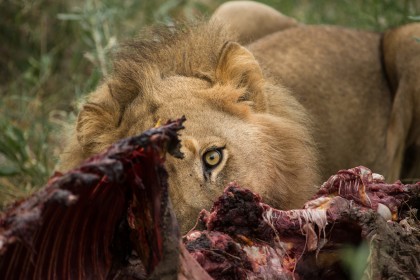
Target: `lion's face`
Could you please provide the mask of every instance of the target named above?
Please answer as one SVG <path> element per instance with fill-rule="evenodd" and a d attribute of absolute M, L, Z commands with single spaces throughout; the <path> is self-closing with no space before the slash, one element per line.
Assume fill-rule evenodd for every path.
<path fill-rule="evenodd" d="M 159 121 L 178 118 L 184 115 L 187 120 L 180 136 L 184 158 L 180 159 L 168 156 L 166 163 L 168 172 L 171 198 L 183 232 L 189 230 L 194 224 L 201 209 L 209 209 L 228 183 L 234 181 L 260 194 L 266 202 L 278 208 L 300 207 L 304 198 L 306 199 L 312 190 L 306 185 L 296 186 L 293 181 L 303 179 L 300 173 L 309 172 L 312 180 L 316 177 L 311 167 L 306 166 L 310 161 L 308 157 L 314 156 L 302 146 L 306 136 L 302 135 L 301 128 L 297 123 L 269 114 L 267 110 L 257 111 L 252 101 L 237 101 L 246 93 L 246 88 L 220 83 L 215 84 L 199 78 L 175 76 L 157 80 L 153 84 L 153 105 L 148 106 L 155 108 L 146 121 L 138 117 L 139 111 L 134 109 L 132 115 L 126 115 L 125 121 L 132 123 L 128 135 L 134 135 L 153 126 Z M 297 166 L 289 162 L 293 159 L 298 162 Z M 296 192 L 290 189 L 291 185 L 295 187 Z"/>
<path fill-rule="evenodd" d="M 117 62 L 117 74 L 90 95 L 78 118 L 75 139 L 71 142 L 62 158 L 63 166 L 68 168 L 77 164 L 84 158 L 101 151 L 118 139 L 138 134 L 160 122 L 186 116 L 185 129 L 181 133 L 183 159 L 168 157 L 166 164 L 169 175 L 169 185 L 172 202 L 183 232 L 189 230 L 194 224 L 201 209 L 210 207 L 229 182 L 233 181 L 260 194 L 266 202 L 277 208 L 300 207 L 313 192 L 313 187 L 317 177 L 315 170 L 315 155 L 303 115 L 297 103 L 284 89 L 266 83 L 259 65 L 251 53 L 239 44 L 227 41 L 222 44 L 210 55 L 206 54 L 193 55 L 195 51 L 205 49 L 207 45 L 186 51 L 179 47 L 171 49 L 170 58 L 175 60 L 161 61 L 161 56 L 169 50 L 165 47 L 160 54 L 143 55 L 143 64 L 130 58 Z M 269 96 L 277 105 L 275 110 L 266 104 Z M 192 46 L 181 40 L 176 42 L 186 49 Z M 155 56 L 158 62 L 148 63 L 151 55 Z"/>
<path fill-rule="evenodd" d="M 265 133 L 257 123 L 264 120 L 264 115 L 259 116 L 252 114 L 248 105 L 227 100 L 225 96 L 239 96 L 243 93 L 243 89 L 236 89 L 230 86 L 213 86 L 208 82 L 196 78 L 174 77 L 163 81 L 156 85 L 155 96 L 159 96 L 159 104 L 153 119 L 167 120 L 186 115 L 185 129 L 181 131 L 181 150 L 184 155 L 183 159 L 168 157 L 166 164 L 169 174 L 169 182 L 172 200 L 178 217 L 188 217 L 187 221 L 182 219 L 183 230 L 187 230 L 193 226 L 198 213 L 204 208 L 209 209 L 214 201 L 222 192 L 229 182 L 236 181 L 246 187 L 252 188 L 263 196 L 267 202 L 281 206 L 280 200 L 286 195 L 280 196 L 281 191 L 273 192 L 259 187 L 270 184 L 275 175 L 270 158 L 270 148 L 263 136 Z M 130 135 L 142 130 L 133 126 Z"/>

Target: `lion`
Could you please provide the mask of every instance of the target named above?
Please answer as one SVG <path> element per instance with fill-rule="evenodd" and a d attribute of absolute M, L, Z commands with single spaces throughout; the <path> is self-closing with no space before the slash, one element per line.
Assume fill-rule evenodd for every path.
<path fill-rule="evenodd" d="M 96 90 L 89 94 L 82 108 L 61 158 L 60 170 L 64 171 L 74 167 L 90 156 L 100 152 L 119 139 L 137 134 L 155 125 L 161 120 L 175 119 L 185 115 L 187 120 L 181 135 L 183 159 L 168 157 L 166 163 L 169 176 L 170 195 L 182 232 L 188 231 L 194 224 L 201 209 L 209 209 L 228 183 L 234 181 L 262 196 L 265 202 L 279 209 L 299 208 L 316 190 L 316 186 L 339 169 L 363 165 L 387 176 L 398 177 L 405 167 L 399 151 L 388 158 L 387 150 L 402 145 L 402 153 L 410 147 L 418 148 L 418 129 L 412 121 L 418 122 L 419 108 L 415 103 L 419 100 L 417 91 L 398 91 L 401 86 L 418 89 L 416 81 L 401 82 L 405 71 L 400 65 L 408 62 L 395 57 L 395 50 L 407 49 L 407 57 L 414 56 L 410 49 L 418 50 L 404 34 L 397 30 L 397 39 L 390 37 L 390 49 L 384 48 L 384 40 L 381 34 L 327 26 L 304 26 L 282 15 L 271 17 L 272 21 L 282 21 L 278 31 L 270 30 L 255 29 L 252 36 L 246 35 L 247 41 L 235 36 L 235 23 L 228 25 L 229 17 L 221 16 L 220 8 L 209 22 L 155 28 L 144 38 L 135 39 L 122 45 L 115 56 L 113 71 Z M 267 10 L 264 6 L 251 12 L 265 18 Z M 408 112 L 396 111 L 396 102 L 404 103 Z M 391 85 L 386 71 L 391 71 L 396 83 Z M 411 96 L 411 103 L 405 102 L 403 96 Z M 389 60 L 383 58 L 383 53 L 390 53 Z M 410 34 L 420 29 L 415 25 Z"/>
<path fill-rule="evenodd" d="M 224 3 L 213 13 L 212 20 L 216 19 L 238 34 L 238 40 L 247 46 L 261 64 L 269 68 L 282 85 L 292 90 L 293 94 L 316 120 L 318 131 L 315 137 L 323 158 L 322 174 L 332 174 L 339 168 L 345 168 L 356 163 L 363 164 L 384 175 L 390 182 L 404 177 L 411 181 L 420 179 L 420 82 L 418 75 L 420 68 L 420 23 L 414 23 L 391 29 L 383 33 L 369 32 L 330 26 L 312 26 L 302 24 L 263 4 L 251 1 L 234 1 Z M 342 129 L 328 131 L 330 125 Z M 345 156 L 337 161 L 332 158 Z M 346 103 L 351 107 L 343 108 Z M 345 109 L 345 114 L 338 112 Z M 330 124 L 331 117 L 335 118 Z"/>

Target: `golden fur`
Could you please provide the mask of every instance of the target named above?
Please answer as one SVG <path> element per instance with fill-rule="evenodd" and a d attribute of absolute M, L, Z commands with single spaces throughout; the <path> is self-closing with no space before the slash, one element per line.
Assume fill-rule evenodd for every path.
<path fill-rule="evenodd" d="M 315 133 L 314 137 L 320 152 L 321 173 L 324 178 L 340 169 L 358 165 L 364 165 L 383 175 L 390 181 L 406 178 L 411 181 L 420 179 L 420 80 L 418 76 L 420 69 L 420 23 L 414 23 L 391 29 L 382 34 L 323 25 L 314 26 L 302 24 L 264 5 L 251 1 L 233 1 L 222 4 L 215 12 L 212 17 L 236 32 L 241 43 L 251 43 L 248 47 L 258 60 L 275 78 L 277 82 L 292 90 L 292 94 L 306 108 L 314 123 Z"/>
<path fill-rule="evenodd" d="M 62 169 L 68 169 L 77 165 L 85 158 L 100 151 L 120 138 L 137 134 L 155 125 L 157 121 L 186 116 L 186 128 L 182 133 L 184 160 L 169 158 L 167 162 L 173 203 L 184 230 L 192 226 L 200 210 L 211 206 L 212 201 L 220 194 L 229 181 L 235 181 L 259 193 L 275 207 L 284 208 L 299 207 L 314 191 L 314 185 L 317 180 L 314 145 L 307 125 L 308 119 L 303 108 L 284 88 L 265 82 L 260 67 L 250 52 L 236 43 L 219 26 L 203 24 L 190 28 L 185 27 L 154 30 L 152 40 L 135 40 L 123 46 L 114 63 L 115 71 L 96 91 L 90 94 L 78 117 L 75 133 L 62 157 Z M 202 154 L 212 146 L 224 148 L 223 162 L 209 174 L 203 174 Z"/>
<path fill-rule="evenodd" d="M 250 42 L 249 38 L 261 38 L 244 47 L 213 19 L 210 23 L 154 29 L 146 36 L 124 44 L 115 57 L 113 73 L 89 96 L 80 113 L 72 136 L 61 160 L 62 170 L 74 167 L 84 159 L 103 150 L 118 139 L 137 134 L 153 126 L 160 120 L 174 119 L 185 115 L 187 119 L 181 137 L 185 158 L 181 160 L 169 157 L 167 161 L 171 198 L 183 231 L 191 229 L 201 208 L 209 208 L 228 182 L 234 181 L 261 194 L 265 201 L 278 208 L 300 207 L 315 191 L 315 186 L 340 169 L 364 165 L 393 180 L 402 174 L 420 174 L 420 132 L 419 79 L 414 78 L 420 65 L 419 48 L 411 39 L 419 34 L 419 25 L 388 32 L 384 39 L 381 34 L 326 26 L 309 26 L 301 25 L 283 15 L 275 16 L 273 11 L 247 1 L 238 1 L 243 16 L 248 12 L 261 19 L 267 18 L 266 24 L 245 28 L 249 22 L 228 15 L 237 13 L 235 4 L 221 7 L 214 17 L 225 25 L 230 24 L 229 30 L 239 32 L 239 42 Z M 204 163 L 204 153 L 215 149 L 223 153 L 221 162 L 211 170 Z M 272 25 L 284 26 L 284 30 L 270 34 Z M 407 149 L 415 156 L 409 161 L 405 160 Z"/>

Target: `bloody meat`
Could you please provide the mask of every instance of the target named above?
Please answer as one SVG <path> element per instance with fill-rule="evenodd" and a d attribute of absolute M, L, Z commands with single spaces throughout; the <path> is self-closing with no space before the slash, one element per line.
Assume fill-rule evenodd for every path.
<path fill-rule="evenodd" d="M 357 246 L 364 241 L 369 241 L 370 256 L 366 263 L 366 279 L 385 279 L 389 278 L 420 279 L 420 234 L 419 217 L 415 210 L 420 206 L 420 183 L 408 185 L 397 182 L 388 185 L 381 177 L 363 166 L 340 171 L 321 186 L 318 192 L 303 208 L 286 211 L 275 209 L 264 203 L 260 196 L 231 182 L 210 211 L 204 210 L 199 215 L 201 230 L 194 229 L 180 240 L 179 231 L 168 194 L 167 175 L 164 165 L 166 151 L 180 157 L 178 134 L 184 119 L 147 131 L 141 135 L 125 139 L 113 145 L 105 152 L 89 159 L 79 167 L 65 174 L 56 174 L 46 186 L 30 197 L 14 204 L 0 214 L 0 274 L 2 279 L 243 279 L 349 279 L 349 272 L 342 266 L 340 251 L 345 245 Z"/>
<path fill-rule="evenodd" d="M 302 209 L 284 211 L 275 209 L 264 203 L 259 195 L 232 183 L 226 188 L 224 192 L 214 204 L 210 212 L 202 210 L 199 219 L 205 229 L 192 231 L 183 238 L 186 248 L 210 275 L 216 279 L 349 279 L 349 274 L 342 264 L 339 252 L 342 247 L 349 245 L 357 246 L 364 240 L 374 240 L 370 253 L 382 256 L 366 262 L 370 270 L 372 279 L 403 275 L 409 279 L 420 279 L 420 236 L 418 220 L 411 220 L 411 233 L 404 228 L 409 218 L 407 204 L 411 200 L 419 200 L 420 183 L 405 185 L 398 181 L 392 184 L 385 183 L 383 177 L 373 173 L 367 168 L 361 166 L 352 169 L 340 171 L 324 183 L 312 200 L 308 201 Z M 390 269 L 387 263 L 391 260 L 395 262 Z M 413 229 L 417 229 L 417 234 L 413 234 Z"/>

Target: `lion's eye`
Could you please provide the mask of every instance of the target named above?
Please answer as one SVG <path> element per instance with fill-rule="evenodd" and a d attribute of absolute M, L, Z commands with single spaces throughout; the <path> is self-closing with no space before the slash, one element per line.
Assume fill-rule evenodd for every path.
<path fill-rule="evenodd" d="M 215 167 L 222 161 L 223 155 L 221 150 L 219 149 L 213 149 L 204 153 L 203 157 L 203 161 L 206 167 L 206 168 L 211 169 Z"/>

